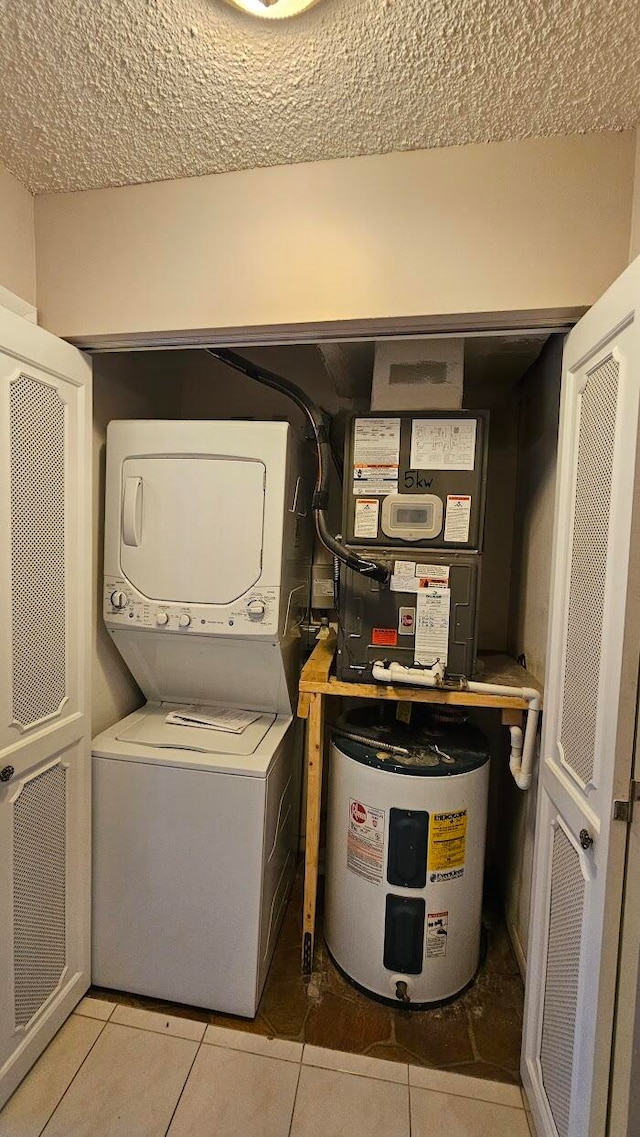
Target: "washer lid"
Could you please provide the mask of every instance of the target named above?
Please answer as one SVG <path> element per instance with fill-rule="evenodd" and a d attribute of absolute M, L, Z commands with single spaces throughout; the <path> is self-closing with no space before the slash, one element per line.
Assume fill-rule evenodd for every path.
<path fill-rule="evenodd" d="M 485 765 L 490 756 L 488 741 L 481 731 L 464 721 L 441 723 L 429 722 L 428 712 L 418 710 L 418 704 L 413 704 L 412 709 L 419 721 L 414 725 L 408 725 L 391 717 L 390 710 L 395 716 L 395 705 L 390 703 L 390 707 L 357 708 L 340 719 L 333 729 L 333 742 L 340 751 L 353 760 L 372 767 L 398 774 L 438 777 L 453 776 L 468 773 Z"/>
<path fill-rule="evenodd" d="M 189 750 L 207 754 L 228 754 L 248 756 L 255 752 L 275 720 L 276 714 L 261 714 L 239 734 L 200 727 L 170 724 L 165 721 L 168 711 L 176 712 L 195 711 L 194 705 L 172 705 L 142 716 L 133 722 L 124 721 L 116 736 L 117 741 L 133 742 L 137 745 L 161 748 Z M 212 713 L 216 708 L 206 707 L 207 712 Z"/>

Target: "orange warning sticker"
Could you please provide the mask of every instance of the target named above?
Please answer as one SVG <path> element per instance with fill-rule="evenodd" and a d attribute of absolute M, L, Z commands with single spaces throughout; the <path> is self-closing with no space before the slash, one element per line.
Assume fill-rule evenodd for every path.
<path fill-rule="evenodd" d="M 386 628 L 372 628 L 372 634 L 371 641 L 373 645 L 382 646 L 397 646 L 397 641 L 398 633 L 396 629 Z"/>

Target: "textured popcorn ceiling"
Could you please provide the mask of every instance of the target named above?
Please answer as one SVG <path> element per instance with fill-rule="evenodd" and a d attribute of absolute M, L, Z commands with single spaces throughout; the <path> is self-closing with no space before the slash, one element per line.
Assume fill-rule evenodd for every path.
<path fill-rule="evenodd" d="M 139 182 L 268 165 L 549 134 L 624 128 L 640 123 L 640 23 L 637 0 L 324 0 L 303 16 L 279 22 L 257 20 L 215 0 L 0 0 L 0 161 L 33 191 L 66 190 Z"/>

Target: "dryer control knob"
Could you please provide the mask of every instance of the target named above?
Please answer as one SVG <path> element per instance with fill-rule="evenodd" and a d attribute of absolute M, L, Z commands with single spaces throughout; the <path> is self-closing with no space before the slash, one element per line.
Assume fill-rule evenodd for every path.
<path fill-rule="evenodd" d="M 161 611 L 156 614 L 156 624 L 159 626 L 165 626 L 169 621 L 169 615 L 165 612 Z"/>
<path fill-rule="evenodd" d="M 260 620 L 264 617 L 266 610 L 266 606 L 264 602 L 260 600 L 252 600 L 247 604 L 247 609 L 250 619 L 255 620 Z"/>
<path fill-rule="evenodd" d="M 114 608 L 120 610 L 126 608 L 128 601 L 128 597 L 123 591 L 117 590 L 110 595 L 111 604 Z"/>
<path fill-rule="evenodd" d="M 190 615 L 186 614 L 182 614 L 179 616 L 178 623 L 179 627 L 184 628 L 189 627 L 191 623 L 191 619 Z"/>

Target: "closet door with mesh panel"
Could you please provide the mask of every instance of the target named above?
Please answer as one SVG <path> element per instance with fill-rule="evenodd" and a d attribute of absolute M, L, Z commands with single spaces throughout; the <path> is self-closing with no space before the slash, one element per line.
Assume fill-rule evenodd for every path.
<path fill-rule="evenodd" d="M 91 373 L 89 361 L 80 352 L 19 317 L 0 309 L 0 1030 L 0 1105 L 5 1101 L 86 990 L 90 980 L 90 731 L 88 696 L 90 669 L 90 613 Z"/>
<path fill-rule="evenodd" d="M 556 513 L 532 909 L 529 940 L 522 1072 L 540 1137 L 605 1137 L 627 825 L 614 817 L 614 800 L 628 800 L 638 684 L 640 633 L 637 551 L 640 545 L 638 451 L 638 422 L 640 387 L 640 259 L 627 270 L 570 333 L 565 347 L 556 497 Z"/>

